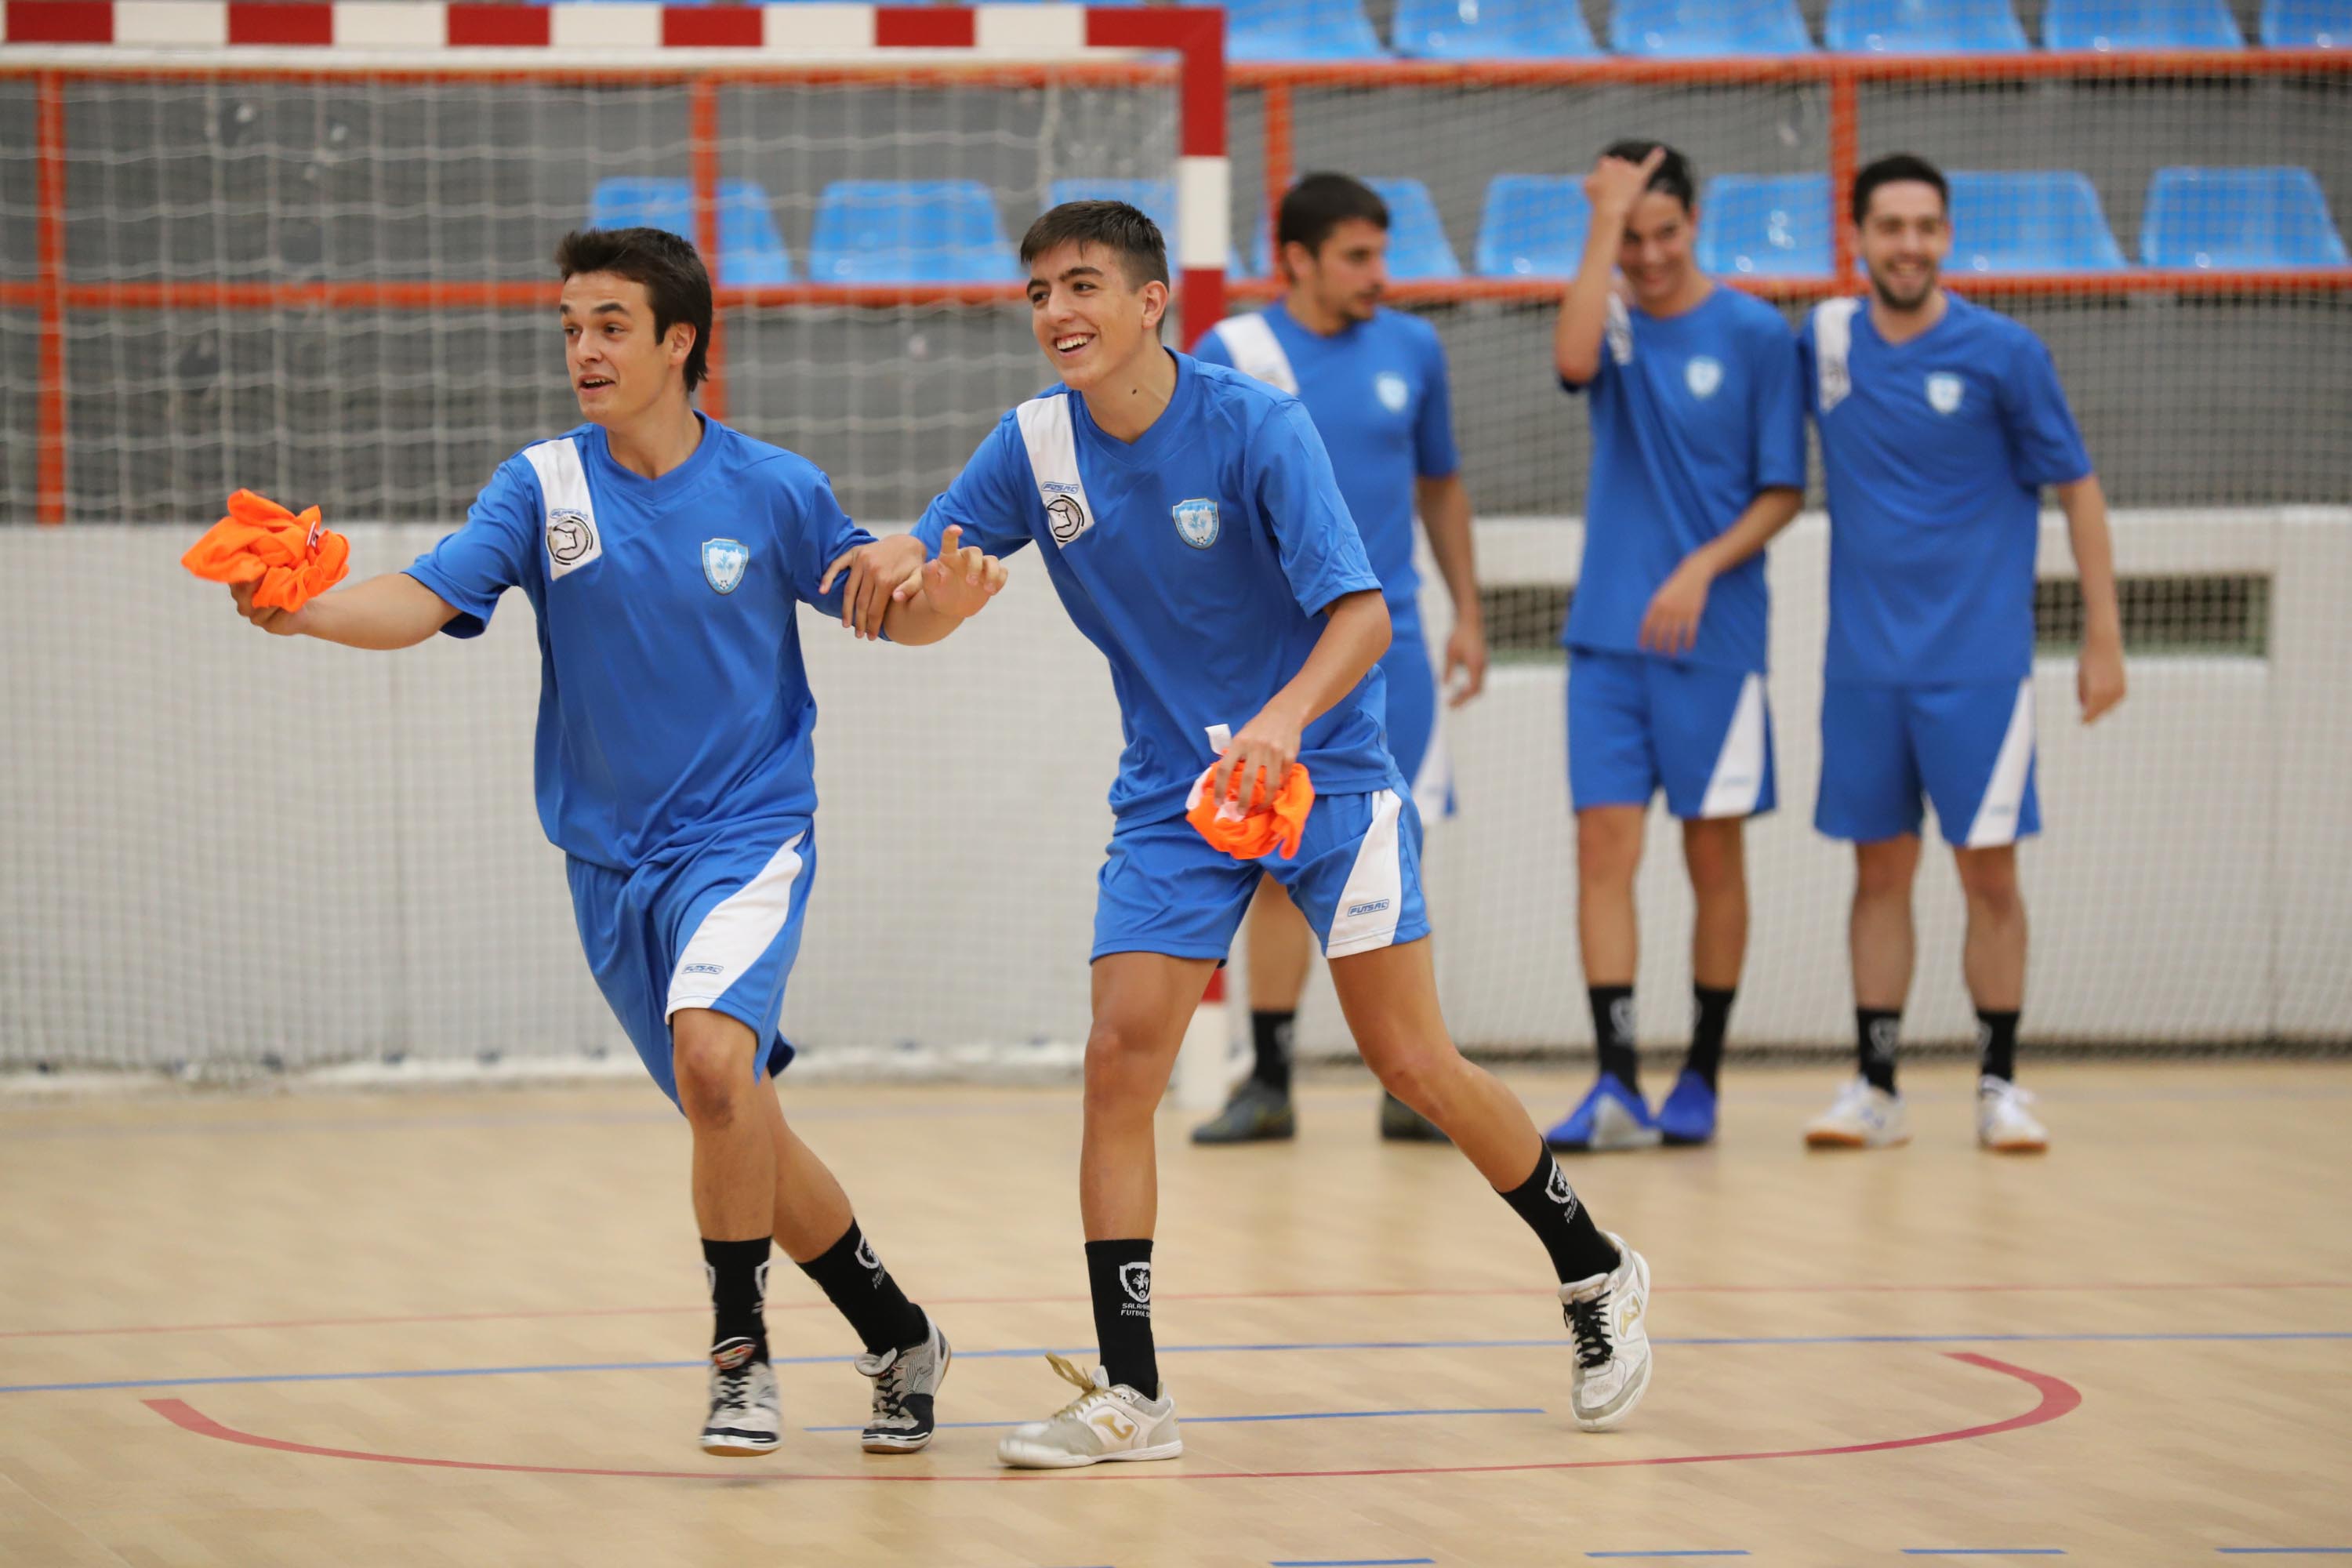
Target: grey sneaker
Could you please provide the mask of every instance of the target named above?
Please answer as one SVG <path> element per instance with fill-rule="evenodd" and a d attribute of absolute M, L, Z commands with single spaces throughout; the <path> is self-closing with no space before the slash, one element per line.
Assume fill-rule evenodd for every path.
<path fill-rule="evenodd" d="M 1089 1374 L 1064 1358 L 1049 1352 L 1047 1358 L 1058 1374 L 1083 1392 L 1049 1419 L 1019 1426 L 999 1441 L 998 1457 L 1003 1466 L 1024 1468 L 1078 1468 L 1106 1461 L 1144 1461 L 1180 1458 L 1182 1451 L 1172 1400 L 1162 1386 L 1160 1397 L 1149 1399 L 1128 1384 L 1110 1385 L 1100 1367 Z"/>
<path fill-rule="evenodd" d="M 1451 1142 L 1443 1131 L 1415 1110 L 1391 1094 L 1383 1091 L 1379 1118 L 1380 1135 L 1383 1140 L 1446 1142 Z"/>
<path fill-rule="evenodd" d="M 711 1350 L 710 1412 L 699 1438 L 705 1453 L 730 1457 L 754 1457 L 772 1452 L 780 1443 L 780 1399 L 773 1370 L 767 1361 L 758 1358 L 753 1341 L 740 1337 L 726 1341 Z"/>
<path fill-rule="evenodd" d="M 1211 1145 L 1292 1139 L 1296 1131 L 1296 1116 L 1289 1095 L 1252 1078 L 1244 1080 L 1234 1091 L 1223 1111 L 1212 1120 L 1195 1128 L 1191 1134 L 1193 1143 Z"/>
<path fill-rule="evenodd" d="M 870 1453 L 908 1453 L 926 1447 L 934 1434 L 934 1398 L 951 1362 L 951 1350 L 940 1328 L 927 1317 L 928 1335 L 923 1344 L 857 1357 L 856 1370 L 875 1381 L 871 1418 L 860 1435 L 864 1450 Z"/>
<path fill-rule="evenodd" d="M 1607 1237 L 1620 1253 L 1619 1264 L 1612 1272 L 1561 1285 L 1559 1293 L 1567 1324 L 1575 1341 L 1576 1361 L 1571 1372 L 1571 1410 L 1578 1425 L 1588 1432 L 1603 1430 L 1622 1423 L 1644 1395 L 1651 1377 L 1652 1357 L 1645 1320 L 1650 1278 L 1646 1261 L 1612 1233 Z"/>

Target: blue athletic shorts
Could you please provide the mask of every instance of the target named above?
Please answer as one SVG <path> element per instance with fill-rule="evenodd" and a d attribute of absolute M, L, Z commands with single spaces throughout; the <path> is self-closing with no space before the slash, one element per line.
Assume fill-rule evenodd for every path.
<path fill-rule="evenodd" d="M 1567 695 L 1568 767 L 1573 808 L 1646 805 L 1662 786 L 1672 816 L 1685 820 L 1751 816 L 1772 811 L 1777 800 L 1771 726 L 1761 674 L 1685 663 L 1648 655 L 1577 648 L 1570 651 Z"/>
<path fill-rule="evenodd" d="M 1924 796 L 1933 804 L 1943 837 L 1957 847 L 2004 846 L 2040 831 L 2032 684 L 2027 680 L 1911 686 L 1832 682 L 1824 689 L 1822 715 L 1822 759 L 1815 826 L 1827 837 L 1874 843 L 1921 831 Z"/>
<path fill-rule="evenodd" d="M 755 1078 L 782 1071 L 794 1052 L 776 1030 L 816 865 L 812 822 L 799 818 L 761 824 L 671 859 L 652 861 L 626 873 L 572 858 L 568 868 L 578 929 L 593 977 L 652 1078 L 675 1104 L 677 1099 L 669 1018 L 679 1010 L 706 1007 L 741 1021 L 770 1048 L 757 1053 Z"/>
<path fill-rule="evenodd" d="M 1453 815 L 1454 805 L 1450 763 L 1443 731 L 1443 699 L 1436 668 L 1415 610 L 1393 614 L 1391 646 L 1380 662 L 1387 691 L 1386 733 L 1389 748 L 1418 805 L 1426 813 L 1441 818 Z"/>
<path fill-rule="evenodd" d="M 1124 952 L 1150 952 L 1187 958 L 1224 959 L 1261 878 L 1269 873 L 1284 886 L 1332 959 L 1418 940 L 1429 934 L 1420 874 L 1421 821 L 1411 795 L 1393 789 L 1369 794 L 1318 795 L 1307 817 L 1298 855 L 1288 861 L 1275 854 L 1246 863 L 1212 847 L 1182 816 L 1135 826 L 1114 834 L 1100 877 L 1092 959 Z"/>

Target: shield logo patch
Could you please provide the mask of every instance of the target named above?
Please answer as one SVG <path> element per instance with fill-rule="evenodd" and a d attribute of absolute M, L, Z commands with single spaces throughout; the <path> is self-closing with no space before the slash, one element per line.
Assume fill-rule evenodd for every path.
<path fill-rule="evenodd" d="M 1381 373 L 1375 378 L 1375 389 L 1381 404 L 1391 413 L 1404 413 L 1410 400 L 1410 386 L 1402 376 L 1393 373 Z"/>
<path fill-rule="evenodd" d="M 1220 521 L 1217 503 L 1213 500 L 1193 499 L 1177 503 L 1171 510 L 1174 521 L 1180 535 L 1188 545 L 1204 550 L 1214 544 L 1220 531 Z"/>
<path fill-rule="evenodd" d="M 1702 400 L 1711 397 L 1720 386 L 1723 376 L 1723 367 L 1717 360 L 1703 355 L 1690 359 L 1685 367 L 1685 384 L 1693 395 Z"/>
<path fill-rule="evenodd" d="M 701 545 L 702 564 L 707 582 L 713 590 L 723 595 L 733 593 L 742 581 L 750 556 L 749 549 L 740 542 L 730 539 L 713 539 Z"/>
<path fill-rule="evenodd" d="M 578 510 L 562 509 L 550 511 L 545 523 L 544 539 L 550 564 L 550 581 L 557 579 L 597 559 L 602 552 L 593 519 Z"/>
<path fill-rule="evenodd" d="M 1951 373 L 1935 373 L 1927 376 L 1926 383 L 1927 398 L 1932 407 L 1939 414 L 1949 415 L 1957 411 L 1962 403 L 1964 393 L 1964 383 L 1958 375 Z"/>

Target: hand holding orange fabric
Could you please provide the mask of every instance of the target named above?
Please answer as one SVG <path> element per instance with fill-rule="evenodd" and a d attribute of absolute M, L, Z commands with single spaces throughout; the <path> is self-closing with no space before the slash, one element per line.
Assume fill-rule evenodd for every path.
<path fill-rule="evenodd" d="M 182 565 L 201 578 L 231 584 L 256 584 L 252 602 L 259 607 L 298 611 L 312 597 L 340 583 L 348 570 L 349 542 L 343 536 L 323 527 L 316 505 L 296 515 L 276 502 L 242 489 L 228 498 L 228 511 L 182 558 Z"/>
<path fill-rule="evenodd" d="M 1250 805 L 1244 810 L 1238 798 L 1238 789 L 1221 802 L 1213 797 L 1213 765 L 1197 779 L 1188 797 L 1186 818 L 1211 845 L 1242 860 L 1256 859 L 1278 848 L 1282 858 L 1294 858 L 1301 844 L 1304 827 L 1314 800 L 1314 789 L 1306 766 L 1293 763 L 1271 802 L 1267 801 L 1262 782 L 1252 781 Z"/>

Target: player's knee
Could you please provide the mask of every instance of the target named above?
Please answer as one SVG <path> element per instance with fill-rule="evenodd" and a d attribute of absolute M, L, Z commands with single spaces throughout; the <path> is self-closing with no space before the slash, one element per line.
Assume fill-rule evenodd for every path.
<path fill-rule="evenodd" d="M 680 1024 L 673 1029 L 673 1062 L 680 1109 L 696 1127 L 722 1127 L 731 1123 L 743 1106 L 755 1080 L 743 1040 L 729 1033 Z"/>
<path fill-rule="evenodd" d="M 1084 1069 L 1086 1110 L 1089 1115 L 1115 1115 L 1132 1111 L 1139 1105 L 1148 1116 L 1165 1086 L 1166 1066 L 1158 1063 L 1140 1033 L 1107 1021 L 1097 1021 L 1090 1031 L 1086 1048 Z"/>
<path fill-rule="evenodd" d="M 1449 1042 L 1425 1043 L 1380 1051 L 1370 1062 L 1386 1092 L 1427 1116 L 1445 1104 L 1465 1062 Z"/>
<path fill-rule="evenodd" d="M 1691 885 L 1702 898 L 1736 895 L 1744 887 L 1744 858 L 1738 821 L 1700 821 L 1686 825 L 1685 838 L 1685 860 Z"/>
<path fill-rule="evenodd" d="M 1918 862 L 1916 839 L 1901 838 L 1858 846 L 1856 858 L 1857 874 L 1856 889 L 1858 898 L 1874 899 L 1908 896 Z"/>
<path fill-rule="evenodd" d="M 1584 811 L 1578 816 L 1578 868 L 1580 879 L 1588 885 L 1614 885 L 1630 883 L 1637 871 L 1641 853 L 1643 819 L 1640 813 L 1610 809 Z"/>
<path fill-rule="evenodd" d="M 2021 910 L 2022 903 L 2013 853 L 2004 849 L 1997 851 L 1964 851 L 1957 858 L 1959 876 L 1967 900 L 1972 909 L 1996 918 L 2010 918 Z"/>

